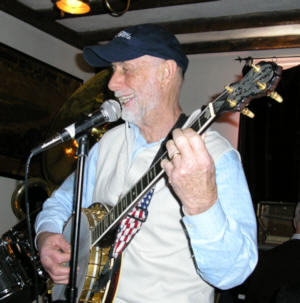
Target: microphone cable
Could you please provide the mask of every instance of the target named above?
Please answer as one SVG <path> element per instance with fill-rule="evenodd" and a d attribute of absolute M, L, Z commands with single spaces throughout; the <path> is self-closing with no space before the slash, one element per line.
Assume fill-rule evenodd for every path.
<path fill-rule="evenodd" d="M 38 274 L 37 272 L 38 268 L 37 264 L 36 255 L 33 237 L 32 232 L 32 228 L 30 214 L 29 194 L 28 191 L 28 182 L 29 168 L 31 160 L 34 154 L 32 153 L 31 152 L 27 160 L 25 168 L 25 175 L 24 180 L 25 192 L 24 190 L 25 196 L 25 209 L 27 228 L 29 244 L 30 244 L 30 252 L 33 266 L 34 278 L 33 276 L 34 288 L 34 295 L 36 302 L 37 303 L 39 303 L 38 284 Z"/>

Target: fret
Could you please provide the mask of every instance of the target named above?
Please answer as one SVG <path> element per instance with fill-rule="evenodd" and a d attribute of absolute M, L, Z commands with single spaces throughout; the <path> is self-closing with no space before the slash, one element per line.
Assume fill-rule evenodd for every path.
<path fill-rule="evenodd" d="M 118 208 L 119 207 L 114 207 L 112 210 L 114 214 L 114 217 L 115 219 L 119 216 L 120 212 L 119 213 Z M 119 204 L 115 205 L 117 206 Z"/>
<path fill-rule="evenodd" d="M 199 117 L 201 118 L 198 118 L 196 122 L 197 122 L 197 124 L 195 130 L 198 131 L 202 128 L 201 127 L 204 123 L 204 121 L 201 121 L 205 119 L 201 119 L 202 116 Z"/>
<path fill-rule="evenodd" d="M 136 186 L 136 184 L 132 190 L 131 189 L 132 195 L 132 200 L 131 198 L 132 201 L 136 199 L 137 195 Z"/>
<path fill-rule="evenodd" d="M 122 213 L 127 207 L 128 202 L 126 201 L 131 201 L 132 199 L 132 193 L 130 190 L 122 199 L 121 197 L 121 202 L 117 202 L 120 203 L 121 203 L 122 207 L 121 208 Z"/>
<path fill-rule="evenodd" d="M 96 232 L 95 233 L 96 239 L 102 234 L 103 228 L 102 224 L 101 224 L 96 227 L 99 227 L 95 229 Z"/>
<path fill-rule="evenodd" d="M 96 238 L 97 240 L 97 235 L 96 230 L 97 232 L 97 225 L 96 227 L 93 231 L 92 229 L 91 235 L 91 239 L 93 243 L 95 240 Z"/>
<path fill-rule="evenodd" d="M 109 218 L 110 222 L 113 222 L 115 218 L 114 211 L 114 207 L 109 214 Z"/>
<path fill-rule="evenodd" d="M 210 112 L 208 109 L 206 109 L 203 114 L 203 115 L 200 116 L 201 124 L 202 125 L 204 125 L 206 122 L 211 117 Z"/>
<path fill-rule="evenodd" d="M 108 216 L 106 215 L 105 214 L 103 222 L 104 226 L 104 229 L 107 229 L 108 225 Z"/>
<path fill-rule="evenodd" d="M 155 172 L 155 176 L 158 176 L 159 174 L 162 170 L 161 166 L 160 165 L 161 160 L 167 156 L 167 155 L 166 151 L 161 158 L 154 164 L 153 168 Z"/>
<path fill-rule="evenodd" d="M 154 173 L 152 169 L 152 167 L 149 171 L 149 175 L 148 173 L 149 177 L 149 179 L 151 182 L 154 178 Z"/>
<path fill-rule="evenodd" d="M 105 227 L 106 229 L 110 224 L 110 212 L 106 214 L 105 217 L 106 218 Z"/>
<path fill-rule="evenodd" d="M 198 130 L 201 130 L 202 126 L 206 123 L 209 118 L 208 116 L 209 112 L 207 110 L 207 115 L 205 114 L 198 119 L 199 123 L 198 128 Z"/>
<path fill-rule="evenodd" d="M 121 201 L 122 207 L 122 211 L 126 209 L 127 205 L 127 201 L 130 200 L 131 200 L 131 192 L 128 192 L 126 196 L 123 197 Z"/>
<path fill-rule="evenodd" d="M 118 212 L 120 215 L 123 211 L 122 207 L 122 203 L 118 203 L 116 204 Z"/>
<path fill-rule="evenodd" d="M 100 228 L 96 228 L 95 231 L 95 237 L 98 238 L 100 236 L 101 232 L 102 231 L 98 229 Z M 101 225 L 100 226 L 101 228 Z M 97 225 L 97 227 L 98 227 L 98 226 Z"/>
<path fill-rule="evenodd" d="M 147 175 L 144 175 L 141 180 L 143 189 L 145 189 L 146 188 L 148 184 L 147 179 Z"/>
<path fill-rule="evenodd" d="M 159 172 L 157 168 L 158 168 L 157 165 L 158 164 L 161 171 L 160 164 L 162 158 L 161 158 L 155 163 L 154 164 L 151 168 L 152 173 L 151 171 L 152 176 L 151 181 L 153 181 L 157 176 Z"/>
<path fill-rule="evenodd" d="M 210 121 L 214 119 L 216 115 L 215 115 L 212 103 L 210 103 L 201 113 L 199 117 L 192 123 L 191 128 L 197 132 L 202 134 L 202 130 L 205 126 L 210 124 Z"/>
<path fill-rule="evenodd" d="M 213 103 L 214 112 L 218 113 L 223 110 L 222 109 L 224 105 L 224 104 L 227 100 L 229 98 L 230 100 L 230 98 L 226 92 L 225 92 L 219 96 Z M 230 97 L 233 99 L 234 99 L 234 97 Z"/>
<path fill-rule="evenodd" d="M 195 120 L 191 126 L 190 126 L 193 130 L 198 131 L 198 130 L 200 126 L 200 121 L 198 117 L 197 120 Z"/>
<path fill-rule="evenodd" d="M 101 233 L 102 235 L 105 229 L 103 223 L 103 221 L 99 222 L 102 224 L 99 224 L 99 226 L 98 231 L 100 237 Z"/>
<path fill-rule="evenodd" d="M 137 186 L 137 190 L 138 194 L 142 192 L 142 186 L 141 181 L 138 181 L 136 185 Z"/>
<path fill-rule="evenodd" d="M 92 232 L 92 240 L 93 242 L 98 238 L 99 234 L 99 226 L 102 224 L 98 224 Z"/>

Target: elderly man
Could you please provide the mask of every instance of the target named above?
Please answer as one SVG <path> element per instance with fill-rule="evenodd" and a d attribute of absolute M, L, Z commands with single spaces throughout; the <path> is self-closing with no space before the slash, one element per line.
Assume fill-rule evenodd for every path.
<path fill-rule="evenodd" d="M 162 160 L 161 165 L 166 174 L 156 185 L 147 197 L 147 208 L 148 216 L 138 232 L 123 252 L 121 274 L 115 302 L 173 302 L 213 302 L 214 294 L 214 287 L 224 289 L 233 287 L 243 282 L 254 268 L 257 260 L 256 231 L 256 221 L 250 196 L 238 153 L 227 141 L 216 132 L 207 131 L 204 138 L 190 128 L 175 128 L 166 144 L 168 159 Z M 86 162 L 86 179 L 83 197 L 83 207 L 87 207 L 98 200 L 112 206 L 140 179 L 150 166 L 162 142 L 174 126 L 184 118 L 179 102 L 180 92 L 184 74 L 188 65 L 188 60 L 176 38 L 158 26 L 150 24 L 144 24 L 130 27 L 122 31 L 108 44 L 88 47 L 84 49 L 84 57 L 89 64 L 95 67 L 103 67 L 112 66 L 113 72 L 108 86 L 121 103 L 124 123 L 107 132 L 100 141 L 91 150 Z M 40 252 L 41 262 L 55 283 L 68 283 L 69 268 L 61 265 L 70 259 L 71 246 L 61 234 L 65 222 L 70 215 L 72 207 L 73 175 L 71 175 L 55 193 L 46 202 L 36 221 L 37 243 Z"/>

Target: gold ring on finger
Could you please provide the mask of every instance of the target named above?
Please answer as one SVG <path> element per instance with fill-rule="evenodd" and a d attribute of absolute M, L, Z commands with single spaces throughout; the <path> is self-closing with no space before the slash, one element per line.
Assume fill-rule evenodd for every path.
<path fill-rule="evenodd" d="M 171 161 L 173 161 L 176 157 L 181 155 L 180 152 L 178 152 L 178 151 L 174 153 L 170 158 Z"/>

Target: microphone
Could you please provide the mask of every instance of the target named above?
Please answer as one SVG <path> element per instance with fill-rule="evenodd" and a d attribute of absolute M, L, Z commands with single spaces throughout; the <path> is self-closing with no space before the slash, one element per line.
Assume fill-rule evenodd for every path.
<path fill-rule="evenodd" d="M 99 111 L 93 114 L 89 114 L 85 120 L 81 122 L 76 122 L 66 127 L 65 127 L 63 131 L 53 138 L 35 148 L 31 152 L 32 154 L 36 154 L 43 151 L 47 150 L 57 145 L 83 134 L 90 129 L 96 126 L 102 125 L 108 122 L 112 122 L 116 121 L 120 118 L 121 114 L 121 109 L 120 105 L 117 101 L 113 100 L 108 100 L 103 102 L 101 106 Z"/>

